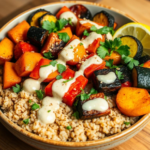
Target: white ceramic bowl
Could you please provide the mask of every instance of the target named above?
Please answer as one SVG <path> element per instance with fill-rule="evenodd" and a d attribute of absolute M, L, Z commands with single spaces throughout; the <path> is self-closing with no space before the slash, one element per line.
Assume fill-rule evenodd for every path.
<path fill-rule="evenodd" d="M 135 135 L 144 128 L 147 123 L 149 122 L 150 118 L 150 114 L 148 114 L 144 116 L 137 122 L 133 125 L 120 133 L 110 136 L 100 140 L 84 142 L 65 142 L 55 141 L 43 138 L 40 137 L 23 129 L 12 122 L 0 111 L 0 120 L 3 125 L 12 133 L 17 137 L 28 144 L 39 149 L 48 150 L 78 150 L 103 150 L 112 148 L 126 141 Z M 126 23 L 135 21 L 135 20 L 126 14 L 113 8 L 109 7 L 99 4 L 87 2 L 83 2 L 79 1 L 78 2 L 72 1 L 68 2 L 64 2 L 52 3 L 44 5 L 39 6 L 22 13 L 11 20 L 3 26 L 0 30 L 0 40 L 4 38 L 6 35 L 7 31 L 8 31 L 20 22 L 24 20 L 28 17 L 30 13 L 40 8 L 42 8 L 50 11 L 55 14 L 62 6 L 67 5 L 65 6 L 70 6 L 76 3 L 77 4 L 82 4 L 84 5 L 91 11 L 92 15 L 93 15 L 101 10 L 105 10 L 110 13 L 115 17 L 115 21 L 118 23 L 118 27 L 119 27 Z"/>

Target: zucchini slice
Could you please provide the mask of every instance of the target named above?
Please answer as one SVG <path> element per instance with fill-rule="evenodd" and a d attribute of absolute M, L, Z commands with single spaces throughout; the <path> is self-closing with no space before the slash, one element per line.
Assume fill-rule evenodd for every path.
<path fill-rule="evenodd" d="M 150 90 L 150 68 L 146 68 L 138 66 L 136 68 L 135 66 L 133 70 L 132 71 L 133 85 L 135 87 L 142 88 Z"/>
<path fill-rule="evenodd" d="M 144 55 L 146 56 L 142 56 L 139 60 L 139 63 L 142 64 L 150 60 L 150 56 L 148 55 Z"/>
<path fill-rule="evenodd" d="M 123 45 L 128 45 L 130 47 L 129 52 L 130 50 L 130 55 L 129 56 L 137 60 L 139 60 L 139 59 L 141 56 L 143 52 L 143 47 L 140 41 L 136 38 L 132 36 L 128 35 L 124 36 L 122 36 L 121 39 Z"/>
<path fill-rule="evenodd" d="M 43 22 L 48 20 L 50 22 L 54 22 L 54 24 L 57 20 L 55 16 L 48 12 L 49 13 L 46 13 L 40 17 L 38 19 L 38 23 L 41 27 L 43 23 Z"/>
<path fill-rule="evenodd" d="M 105 11 L 100 11 L 100 12 L 94 15 L 93 20 L 93 21 L 101 24 L 105 26 L 111 27 L 115 26 L 114 25 L 115 20 L 113 16 Z"/>
<path fill-rule="evenodd" d="M 37 46 L 41 46 L 42 47 L 44 43 L 46 38 L 47 38 L 48 34 L 48 30 L 47 30 L 33 26 L 31 26 L 28 31 L 27 33 L 27 37 L 28 39 L 33 45 Z"/>
<path fill-rule="evenodd" d="M 39 9 L 29 15 L 28 20 L 27 18 L 28 23 L 32 26 L 39 26 L 38 19 L 40 17 L 49 12 L 44 9 Z"/>

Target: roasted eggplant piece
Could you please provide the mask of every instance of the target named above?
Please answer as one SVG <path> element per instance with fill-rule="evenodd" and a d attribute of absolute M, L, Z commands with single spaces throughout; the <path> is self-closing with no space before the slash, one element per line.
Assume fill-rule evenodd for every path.
<path fill-rule="evenodd" d="M 54 24 L 57 20 L 55 16 L 48 12 L 48 13 L 45 14 L 38 18 L 38 23 L 41 27 L 43 23 L 43 22 L 48 20 L 50 22 L 54 22 Z"/>
<path fill-rule="evenodd" d="M 150 68 L 146 68 L 138 66 L 137 67 L 133 67 L 135 68 L 132 70 L 133 86 L 135 87 L 142 88 L 149 90 L 150 90 Z"/>
<path fill-rule="evenodd" d="M 58 57 L 58 53 L 62 50 L 65 45 L 65 41 L 64 43 L 61 39 L 60 40 L 57 33 L 51 33 L 48 37 L 45 44 L 44 45 L 41 51 L 42 54 L 46 53 L 50 51 L 52 54 L 53 58 L 57 58 Z"/>
<path fill-rule="evenodd" d="M 114 24 L 115 20 L 113 16 L 105 11 L 100 11 L 99 13 L 95 14 L 94 18 L 93 16 L 93 21 L 103 25 L 106 26 L 110 27 L 114 27 Z"/>
<path fill-rule="evenodd" d="M 29 15 L 28 20 L 27 18 L 28 23 L 32 26 L 39 26 L 38 19 L 39 18 L 45 14 L 49 12 L 44 9 L 39 9 Z"/>
<path fill-rule="evenodd" d="M 76 109 L 79 113 L 79 114 L 80 119 L 90 119 L 99 117 L 104 115 L 108 115 L 110 113 L 110 109 L 108 108 L 105 112 L 101 112 L 96 110 L 87 111 L 82 108 L 84 107 L 82 107 L 84 103 L 88 102 L 89 100 L 93 100 L 97 98 L 103 98 L 104 100 L 104 93 L 97 93 L 99 94 L 95 94 L 91 95 L 89 99 L 83 101 L 79 98 L 81 97 L 77 97 L 77 100 L 75 100 L 79 102 L 78 103 Z"/>
<path fill-rule="evenodd" d="M 85 18 L 91 20 L 92 19 L 92 15 L 90 11 L 88 10 L 89 9 L 84 6 L 80 4 L 77 4 L 72 6 L 69 8 L 72 12 L 74 12 L 75 15 L 79 18 Z"/>
<path fill-rule="evenodd" d="M 142 56 L 139 60 L 139 63 L 142 64 L 150 60 L 150 56 L 148 55 L 144 55 L 146 56 Z"/>
<path fill-rule="evenodd" d="M 115 69 L 102 69 L 100 70 L 94 71 L 93 75 L 93 79 L 94 85 L 98 92 L 102 92 L 106 95 L 108 95 L 115 94 L 121 87 L 121 83 L 117 76 L 115 72 Z M 112 81 L 112 83 L 108 83 L 107 81 L 107 83 L 101 80 L 100 80 L 99 76 L 100 77 L 99 75 L 104 75 L 103 78 L 105 75 L 105 79 L 106 79 L 110 81 Z M 107 74 L 112 73 L 113 77 L 114 75 L 113 79 L 110 75 Z"/>
<path fill-rule="evenodd" d="M 28 31 L 27 36 L 28 40 L 34 45 L 37 46 L 41 46 L 42 47 L 46 38 L 47 38 L 48 32 L 47 30 L 33 26 L 31 26 Z"/>
<path fill-rule="evenodd" d="M 124 36 L 122 36 L 121 39 L 123 45 L 125 45 L 129 46 L 130 50 L 129 48 L 130 53 L 129 57 L 131 57 L 137 60 L 140 58 L 143 52 L 143 47 L 141 42 L 136 38 L 132 36 L 128 35 Z"/>

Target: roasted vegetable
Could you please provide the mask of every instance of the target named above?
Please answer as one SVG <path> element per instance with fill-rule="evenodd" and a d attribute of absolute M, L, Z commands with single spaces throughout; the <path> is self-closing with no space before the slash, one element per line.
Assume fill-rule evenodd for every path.
<path fill-rule="evenodd" d="M 9 88 L 16 85 L 17 84 L 21 82 L 21 77 L 19 77 L 16 73 L 14 69 L 14 66 L 15 64 L 11 62 L 5 62 L 4 66 L 3 81 L 3 87 L 4 89 Z"/>
<path fill-rule="evenodd" d="M 136 68 L 135 66 L 132 72 L 133 84 L 134 87 L 143 88 L 149 90 L 150 90 L 150 68 L 146 68 L 138 66 Z"/>
<path fill-rule="evenodd" d="M 150 61 L 150 56 L 148 55 L 144 55 L 146 56 L 142 56 L 139 60 L 139 63 L 142 64 L 148 61 L 149 59 Z"/>
<path fill-rule="evenodd" d="M 116 103 L 119 110 L 124 114 L 128 116 L 139 116 L 150 113 L 150 99 L 148 91 L 144 89 L 129 87 L 122 87 L 119 91 L 116 98 Z"/>
<path fill-rule="evenodd" d="M 28 43 L 21 41 L 15 45 L 14 50 L 14 56 L 16 60 L 20 57 L 21 57 L 22 54 L 26 52 L 32 52 L 30 51 L 34 52 L 38 52 L 38 49 L 34 46 Z"/>
<path fill-rule="evenodd" d="M 27 52 L 23 54 L 16 62 L 14 66 L 14 68 L 17 74 L 22 77 L 27 76 L 32 72 L 35 67 L 42 57 L 43 56 L 39 53 Z"/>
<path fill-rule="evenodd" d="M 110 95 L 115 93 L 121 88 L 121 84 L 120 81 L 117 76 L 115 72 L 115 69 L 101 69 L 103 70 L 98 70 L 94 71 L 93 75 L 93 79 L 94 85 L 98 92 L 102 92 L 106 94 L 104 95 Z M 108 76 L 108 72 L 109 73 L 112 72 L 115 74 L 115 78 L 117 78 L 113 81 L 111 82 L 113 83 L 108 83 L 104 82 L 99 79 L 98 78 L 99 75 L 104 75 L 106 79 L 107 76 L 107 80 L 112 80 L 110 76 Z"/>
<path fill-rule="evenodd" d="M 48 11 L 47 11 L 44 9 L 39 9 L 30 14 L 27 20 L 30 25 L 33 26 L 40 26 L 39 22 L 38 24 L 38 19 L 45 14 L 48 13 Z M 50 13 L 51 12 L 49 12 L 49 13 Z"/>
<path fill-rule="evenodd" d="M 130 50 L 130 54 L 129 57 L 131 57 L 137 60 L 140 58 L 143 52 L 143 47 L 140 41 L 136 38 L 132 36 L 128 35 L 124 36 L 121 37 L 122 45 L 126 45 L 130 47 L 129 52 Z"/>
<path fill-rule="evenodd" d="M 50 22 L 54 22 L 54 24 L 57 20 L 55 16 L 48 12 L 49 13 L 46 13 L 40 17 L 38 19 L 38 23 L 41 27 L 43 23 L 43 22 L 48 20 Z"/>
<path fill-rule="evenodd" d="M 77 5 L 74 5 L 69 8 L 77 17 L 85 19 L 84 18 L 91 20 L 92 19 L 92 15 L 88 8 L 87 8 L 84 6 L 80 4 L 75 4 Z"/>
<path fill-rule="evenodd" d="M 105 11 L 100 11 L 100 12 L 94 15 L 93 20 L 95 22 L 102 24 L 104 26 L 113 27 L 114 25 L 115 20 L 113 16 Z"/>
<path fill-rule="evenodd" d="M 31 71 L 30 77 L 37 80 L 40 78 L 40 73 L 39 73 L 41 66 L 47 65 L 50 64 L 50 63 L 52 60 L 42 58 L 38 63 L 32 72 Z M 48 77 L 42 82 L 49 82 L 56 78 L 57 75 L 59 75 L 58 71 L 54 71 L 52 72 L 48 75 Z"/>
<path fill-rule="evenodd" d="M 113 29 L 115 30 L 116 29 L 118 24 L 115 22 L 114 23 Z"/>
<path fill-rule="evenodd" d="M 81 97 L 77 97 L 76 100 L 77 102 L 78 100 L 77 107 L 76 108 L 79 113 L 80 120 L 81 119 L 90 119 L 99 117 L 104 115 L 108 115 L 110 113 L 110 109 L 108 109 L 104 112 L 102 112 L 95 110 L 87 111 L 83 110 L 82 106 L 83 106 L 84 103 L 90 100 L 94 100 L 96 98 L 104 98 L 104 93 L 99 93 L 91 95 L 89 99 L 83 101 L 82 102 Z"/>
<path fill-rule="evenodd" d="M 56 17 L 59 18 L 62 13 L 69 11 L 71 11 L 68 7 L 64 6 L 57 12 Z"/>
<path fill-rule="evenodd" d="M 122 82 L 121 87 L 131 87 L 132 85 L 133 84 L 129 81 L 127 81 L 123 83 Z"/>
<path fill-rule="evenodd" d="M 150 68 L 150 60 L 149 60 L 143 64 L 143 67 L 148 68 Z"/>
<path fill-rule="evenodd" d="M 4 64 L 6 60 L 7 61 L 10 61 L 12 59 L 13 55 L 13 51 L 14 45 L 12 41 L 5 37 L 0 43 L 0 65 Z"/>
<path fill-rule="evenodd" d="M 28 31 L 27 36 L 29 40 L 33 45 L 38 46 L 43 46 L 45 39 L 47 38 L 48 32 L 47 30 L 33 26 L 32 25 Z"/>
<path fill-rule="evenodd" d="M 17 43 L 21 41 L 26 41 L 27 39 L 27 33 L 30 27 L 30 26 L 25 20 L 23 21 L 10 30 L 8 32 L 8 37 L 15 43 Z"/>

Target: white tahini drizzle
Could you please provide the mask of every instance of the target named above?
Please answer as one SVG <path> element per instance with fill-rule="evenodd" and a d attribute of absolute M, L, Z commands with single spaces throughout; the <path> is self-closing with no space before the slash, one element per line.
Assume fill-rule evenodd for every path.
<path fill-rule="evenodd" d="M 102 112 L 104 112 L 109 108 L 108 103 L 105 99 L 101 98 L 96 98 L 92 100 L 90 100 L 86 102 L 82 105 L 82 109 L 86 111 L 96 110 Z"/>
<path fill-rule="evenodd" d="M 80 42 L 84 43 L 83 44 L 85 49 L 87 49 L 89 45 L 93 43 L 94 41 L 95 40 L 99 38 L 103 39 L 102 38 L 102 35 L 100 34 L 95 33 L 97 32 L 92 32 L 88 35 L 90 36 L 88 36 Z"/>
<path fill-rule="evenodd" d="M 116 79 L 117 78 L 115 73 L 113 72 L 109 72 L 108 74 L 104 75 L 98 75 L 97 78 L 100 82 L 105 82 L 103 83 L 109 84 L 113 83 Z"/>
<path fill-rule="evenodd" d="M 78 20 L 77 19 L 77 18 L 73 12 L 67 11 L 65 12 L 60 15 L 60 19 L 64 18 L 64 19 L 68 20 L 70 18 L 73 24 L 76 25 Z"/>

